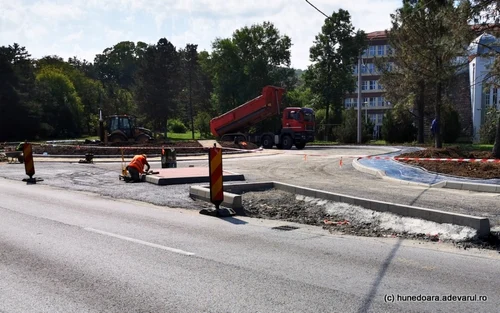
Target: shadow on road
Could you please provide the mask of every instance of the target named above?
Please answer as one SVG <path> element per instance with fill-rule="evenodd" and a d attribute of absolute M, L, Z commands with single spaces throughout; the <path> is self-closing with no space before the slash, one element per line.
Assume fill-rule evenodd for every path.
<path fill-rule="evenodd" d="M 430 186 L 425 189 L 412 201 L 410 203 L 411 206 L 415 204 L 420 198 L 421 196 L 432 188 L 431 186 L 436 183 L 437 183 L 438 176 L 437 173 L 434 177 L 434 179 L 430 182 Z"/>
<path fill-rule="evenodd" d="M 380 269 L 374 282 L 369 292 L 363 301 L 363 303 L 358 312 L 361 313 L 367 312 L 370 307 L 377 292 L 379 286 L 386 273 L 389 266 L 396 254 L 403 240 L 401 237 L 394 246 Z"/>

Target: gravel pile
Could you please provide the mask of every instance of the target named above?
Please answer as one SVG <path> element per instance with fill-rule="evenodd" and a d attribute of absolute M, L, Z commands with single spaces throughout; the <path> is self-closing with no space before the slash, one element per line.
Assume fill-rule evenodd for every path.
<path fill-rule="evenodd" d="M 328 230 L 332 233 L 341 233 L 359 236 L 376 237 L 395 237 L 436 242 L 449 242 L 460 248 L 466 249 L 474 247 L 500 250 L 500 238 L 498 233 L 493 233 L 488 240 L 480 240 L 476 238 L 476 231 L 470 228 L 456 225 L 440 224 L 413 218 L 401 217 L 393 214 L 373 211 L 352 205 L 294 195 L 287 192 L 273 189 L 263 192 L 248 192 L 243 194 L 242 199 L 245 214 L 251 217 L 285 221 L 318 226 Z"/>

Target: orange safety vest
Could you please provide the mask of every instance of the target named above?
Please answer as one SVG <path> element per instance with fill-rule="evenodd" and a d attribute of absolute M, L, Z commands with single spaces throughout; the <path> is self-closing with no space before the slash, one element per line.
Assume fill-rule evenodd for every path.
<path fill-rule="evenodd" d="M 136 155 L 129 164 L 128 166 L 137 169 L 141 174 L 144 173 L 144 167 L 147 162 L 146 158 L 142 155 Z"/>

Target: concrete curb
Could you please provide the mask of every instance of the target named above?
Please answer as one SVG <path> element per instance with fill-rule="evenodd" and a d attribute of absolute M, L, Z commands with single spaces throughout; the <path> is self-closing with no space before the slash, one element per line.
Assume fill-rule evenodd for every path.
<path fill-rule="evenodd" d="M 224 201 L 225 205 L 241 212 L 242 210 L 242 203 L 241 196 L 231 192 L 241 193 L 245 191 L 260 191 L 274 188 L 294 194 L 337 202 L 347 203 L 380 212 L 388 212 L 402 216 L 422 219 L 439 223 L 446 223 L 470 227 L 477 230 L 478 237 L 484 237 L 490 235 L 490 223 L 488 218 L 479 217 L 437 210 L 392 203 L 344 195 L 308 188 L 277 182 L 265 182 L 261 183 L 249 183 L 224 185 Z M 210 192 L 208 186 L 192 186 L 190 189 L 190 195 L 201 200 L 210 201 Z"/>
<path fill-rule="evenodd" d="M 385 171 L 376 169 L 360 164 L 356 158 L 352 163 L 353 166 L 356 170 L 388 180 L 401 184 L 427 187 L 436 188 L 444 188 L 462 190 L 474 191 L 479 192 L 500 193 L 500 185 L 492 184 L 471 183 L 467 182 L 447 181 L 443 181 L 433 184 L 421 183 L 403 180 L 387 176 Z"/>
<path fill-rule="evenodd" d="M 209 175 L 182 177 L 164 177 L 153 175 L 147 175 L 146 180 L 147 182 L 161 186 L 179 184 L 205 183 L 210 181 Z M 239 174 L 227 171 L 223 175 L 223 182 L 230 181 L 245 181 L 245 178 L 243 174 Z"/>
<path fill-rule="evenodd" d="M 243 196 L 224 191 L 224 199 L 221 205 L 227 207 L 231 208 L 239 215 L 243 215 L 242 197 Z M 205 201 L 210 202 L 211 197 L 210 196 L 210 189 L 205 186 L 190 186 L 190 195 L 192 198 L 199 199 Z"/>

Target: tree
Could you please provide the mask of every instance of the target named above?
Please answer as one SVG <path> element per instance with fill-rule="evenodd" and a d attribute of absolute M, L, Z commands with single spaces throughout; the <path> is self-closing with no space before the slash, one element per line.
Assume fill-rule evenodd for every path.
<path fill-rule="evenodd" d="M 176 49 L 171 42 L 164 38 L 161 38 L 156 45 L 152 45 L 147 48 L 139 66 L 136 78 L 137 86 L 136 93 L 136 97 L 139 110 L 146 116 L 153 126 L 153 130 L 163 130 L 166 135 L 168 118 L 174 115 L 178 107 L 178 97 L 182 87 L 182 82 L 179 78 L 181 75 L 181 68 L 180 57 Z"/>
<path fill-rule="evenodd" d="M 45 67 L 40 70 L 36 77 L 37 100 L 41 104 L 42 112 L 42 126 L 44 131 L 43 135 L 52 137 L 65 138 L 72 138 L 81 134 L 81 116 L 83 112 L 83 107 L 72 82 L 61 70 L 53 67 Z"/>
<path fill-rule="evenodd" d="M 257 24 L 239 29 L 234 32 L 231 38 L 217 39 L 212 43 L 213 51 L 209 58 L 205 68 L 210 70 L 212 81 L 214 88 L 212 99 L 218 113 L 225 112 L 261 94 L 262 88 L 267 85 L 273 85 L 291 88 L 296 82 L 294 70 L 290 69 L 291 39 L 285 35 L 281 35 L 278 29 L 269 21 L 262 24 Z"/>
<path fill-rule="evenodd" d="M 204 110 L 210 106 L 210 98 L 211 86 L 209 77 L 203 69 L 200 59 L 200 55 L 197 50 L 198 45 L 191 44 L 187 44 L 185 48 L 179 52 L 181 57 L 182 69 L 182 79 L 184 87 L 181 94 L 181 101 L 185 102 L 186 112 L 186 121 L 189 122 L 192 133 L 192 139 L 195 139 L 195 131 L 194 118 L 197 112 Z M 203 55 L 206 61 L 207 56 L 206 52 Z"/>
<path fill-rule="evenodd" d="M 326 18 L 321 32 L 315 38 L 314 44 L 310 49 L 310 59 L 313 64 L 309 66 L 304 75 L 305 83 L 319 99 L 322 107 L 326 109 L 326 123 L 329 123 L 330 108 L 333 104 L 334 116 L 334 123 L 338 124 L 342 120 L 343 98 L 346 93 L 354 92 L 356 85 L 355 79 L 352 75 L 352 67 L 356 63 L 361 52 L 366 45 L 366 36 L 364 32 L 360 30 L 355 32 L 351 22 L 351 18 L 349 12 L 341 9 L 337 12 L 333 12 L 329 18 Z M 330 135 L 327 127 L 326 132 L 327 136 Z"/>
<path fill-rule="evenodd" d="M 145 53 L 147 48 L 147 44 L 143 42 L 136 43 L 128 41 L 123 41 L 110 48 L 105 49 L 102 54 L 97 54 L 94 61 L 95 69 L 97 76 L 104 84 L 115 83 L 121 88 L 129 89 L 133 89 L 135 76 L 140 60 Z"/>
<path fill-rule="evenodd" d="M 50 56 L 40 59 L 36 62 L 39 69 L 50 68 L 59 70 L 70 79 L 74 86 L 83 107 L 82 121 L 81 122 L 84 126 L 87 134 L 96 134 L 97 129 L 96 120 L 98 119 L 99 107 L 102 106 L 102 100 L 106 104 L 103 108 L 105 112 L 115 112 L 110 109 L 115 109 L 118 105 L 115 104 L 120 100 L 119 96 L 107 99 L 105 95 L 105 90 L 100 82 L 85 75 L 83 71 L 88 64 L 82 63 L 75 59 L 70 58 L 67 63 L 63 59 L 56 56 Z M 124 110 L 128 113 L 133 113 L 130 111 Z"/>
<path fill-rule="evenodd" d="M 458 57 L 466 56 L 466 50 L 471 38 L 470 28 L 467 23 L 468 17 L 468 4 L 463 2 L 456 6 L 453 0 L 434 0 L 430 1 L 414 0 L 403 0 L 403 7 L 399 9 L 392 16 L 392 26 L 390 34 L 391 42 L 396 51 L 396 73 L 384 76 L 382 81 L 386 88 L 397 88 L 399 94 L 415 95 L 419 124 L 419 142 L 423 142 L 423 127 L 424 103 L 434 103 L 434 116 L 438 124 L 441 125 L 441 110 L 447 85 L 460 68 L 467 65 L 467 61 Z M 442 148 L 442 136 L 439 131 L 435 138 L 435 148 Z M 428 101 L 426 89 L 431 89 L 433 93 Z M 394 102 L 397 102 L 405 99 L 398 99 Z"/>
<path fill-rule="evenodd" d="M 36 137 L 39 125 L 39 110 L 36 104 L 33 100 L 33 93 L 35 81 L 33 63 L 31 57 L 24 47 L 15 43 L 12 45 L 0 47 L 0 140 L 23 140 Z"/>

